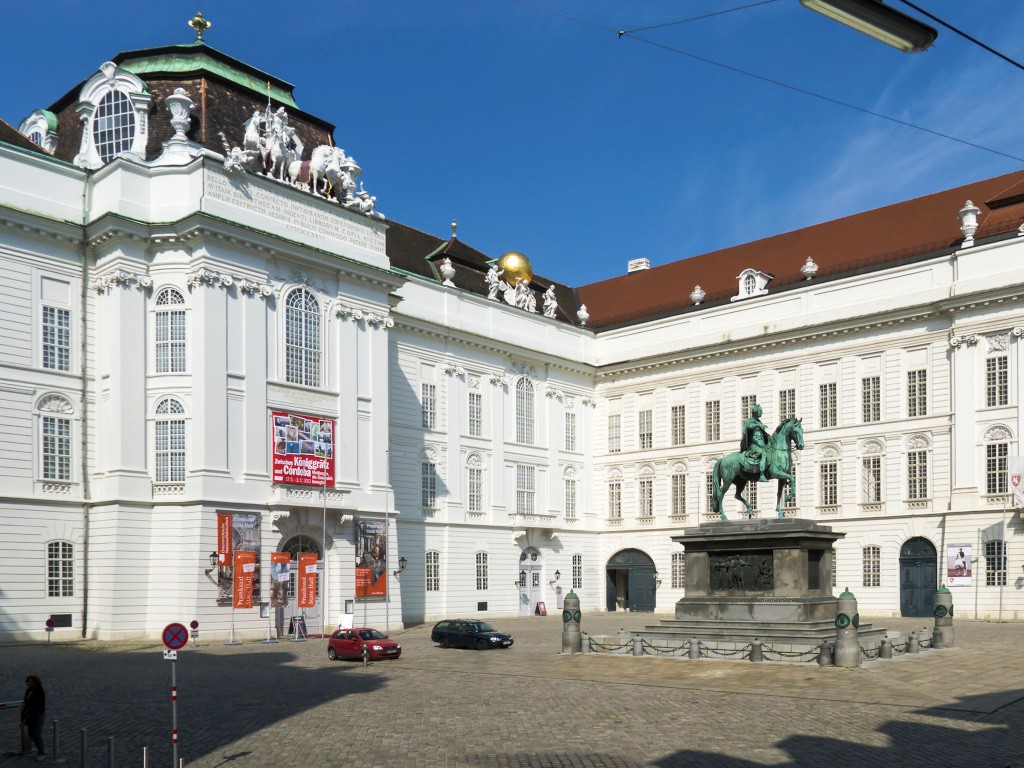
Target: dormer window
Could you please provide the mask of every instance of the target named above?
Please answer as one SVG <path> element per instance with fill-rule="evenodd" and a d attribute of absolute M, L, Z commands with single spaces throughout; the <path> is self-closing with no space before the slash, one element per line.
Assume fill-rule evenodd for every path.
<path fill-rule="evenodd" d="M 97 106 L 92 123 L 93 142 L 102 162 L 106 163 L 118 155 L 130 151 L 135 136 L 135 114 L 130 100 L 124 92 L 117 90 L 111 90 L 104 95 Z"/>
<path fill-rule="evenodd" d="M 754 269 L 745 269 L 738 277 L 739 282 L 737 295 L 731 298 L 731 301 L 735 301 L 768 294 L 767 285 L 772 278 L 772 276 Z"/>
<path fill-rule="evenodd" d="M 85 168 L 98 168 L 117 157 L 130 157 L 144 160 L 148 131 L 147 115 L 152 99 L 144 82 L 134 74 L 119 68 L 112 62 L 106 62 L 83 86 L 76 109 L 83 126 L 80 150 L 74 161 L 78 165 Z"/>
<path fill-rule="evenodd" d="M 54 114 L 46 110 L 38 109 L 22 121 L 19 127 L 19 132 L 31 141 L 49 153 L 53 153 L 57 146 L 57 120 Z"/>

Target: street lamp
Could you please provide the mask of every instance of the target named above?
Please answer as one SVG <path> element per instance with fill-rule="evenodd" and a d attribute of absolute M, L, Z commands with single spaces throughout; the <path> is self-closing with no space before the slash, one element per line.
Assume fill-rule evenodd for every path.
<path fill-rule="evenodd" d="M 881 0 L 799 0 L 803 6 L 900 50 L 907 53 L 915 53 L 928 49 L 937 37 L 937 30 L 884 4 Z"/>
<path fill-rule="evenodd" d="M 399 566 L 397 570 L 393 571 L 393 576 L 397 577 L 406 569 L 408 560 L 403 556 L 399 558 L 398 565 Z"/>
<path fill-rule="evenodd" d="M 209 576 L 217 566 L 219 561 L 218 554 L 215 552 L 211 552 L 208 557 L 210 568 L 205 569 L 205 575 Z"/>
<path fill-rule="evenodd" d="M 548 583 L 550 584 L 554 584 L 559 581 L 560 577 L 560 571 L 556 570 L 554 574 L 554 578 L 553 580 Z"/>

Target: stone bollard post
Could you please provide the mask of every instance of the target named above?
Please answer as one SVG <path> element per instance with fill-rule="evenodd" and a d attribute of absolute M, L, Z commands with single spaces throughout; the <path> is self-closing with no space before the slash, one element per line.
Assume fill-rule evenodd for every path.
<path fill-rule="evenodd" d="M 752 642 L 749 656 L 750 662 L 759 662 L 763 661 L 762 640 L 755 638 Z"/>
<path fill-rule="evenodd" d="M 907 640 L 907 648 L 906 652 L 909 654 L 916 654 L 920 652 L 920 648 L 918 639 L 916 633 L 910 633 Z"/>
<path fill-rule="evenodd" d="M 574 591 L 570 591 L 563 600 L 563 612 L 562 653 L 576 654 L 582 652 L 582 638 L 580 629 L 581 615 L 579 598 Z"/>
<path fill-rule="evenodd" d="M 932 639 L 932 647 L 938 649 L 954 647 L 953 608 L 952 593 L 942 584 L 936 592 L 935 597 L 934 618 L 934 627 Z"/>
<path fill-rule="evenodd" d="M 698 638 L 695 637 L 690 639 L 688 654 L 689 659 L 698 660 L 700 659 L 700 642 Z"/>
<path fill-rule="evenodd" d="M 585 633 L 581 633 L 582 653 L 585 654 L 589 654 L 592 652 L 591 641 L 589 634 Z"/>
<path fill-rule="evenodd" d="M 817 660 L 818 666 L 829 666 L 833 665 L 833 661 L 832 644 L 829 638 L 824 639 L 819 648 L 819 655 Z"/>
<path fill-rule="evenodd" d="M 879 649 L 879 659 L 893 659 L 892 643 L 888 636 L 886 635 L 881 642 Z"/>
<path fill-rule="evenodd" d="M 859 642 L 859 615 L 855 596 L 846 588 L 837 601 L 837 612 L 835 620 L 836 632 L 836 641 L 834 662 L 836 666 L 845 667 L 858 667 L 861 663 L 861 650 Z"/>
<path fill-rule="evenodd" d="M 643 638 L 634 638 L 632 641 L 633 646 L 632 651 L 632 656 L 644 656 L 643 645 Z"/>

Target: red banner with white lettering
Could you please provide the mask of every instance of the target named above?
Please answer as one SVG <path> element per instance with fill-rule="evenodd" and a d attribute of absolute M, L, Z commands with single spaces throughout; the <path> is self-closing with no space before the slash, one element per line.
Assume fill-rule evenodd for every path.
<path fill-rule="evenodd" d="M 271 415 L 271 434 L 272 482 L 309 486 L 333 487 L 335 481 L 334 446 L 335 420 L 285 412 L 273 411 Z"/>
<path fill-rule="evenodd" d="M 237 551 L 234 553 L 233 584 L 233 608 L 244 609 L 253 607 L 253 586 L 256 569 L 255 558 L 255 552 Z"/>
<path fill-rule="evenodd" d="M 232 544 L 232 513 L 217 513 L 217 544 L 218 566 L 229 566 L 231 563 L 231 557 L 233 549 Z"/>
<path fill-rule="evenodd" d="M 311 608 L 316 605 L 317 593 L 317 562 L 318 558 L 316 553 L 298 553 L 298 608 Z"/>

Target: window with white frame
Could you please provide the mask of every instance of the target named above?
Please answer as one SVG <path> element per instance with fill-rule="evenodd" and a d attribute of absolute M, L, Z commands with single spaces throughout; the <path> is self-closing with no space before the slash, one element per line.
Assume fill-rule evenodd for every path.
<path fill-rule="evenodd" d="M 436 592 L 440 591 L 440 556 L 438 551 L 430 550 L 425 553 L 425 591 L 430 592 Z"/>
<path fill-rule="evenodd" d="M 835 548 L 831 548 L 831 585 L 834 589 L 837 584 L 837 564 L 838 560 Z"/>
<path fill-rule="evenodd" d="M 483 418 L 482 395 L 480 392 L 470 391 L 468 394 L 468 433 L 470 436 L 479 437 L 483 435 Z"/>
<path fill-rule="evenodd" d="M 567 519 L 575 519 L 577 515 L 577 479 L 574 477 L 564 477 L 564 514 Z"/>
<path fill-rule="evenodd" d="M 790 490 L 790 486 L 787 485 L 786 489 L 784 492 L 782 505 L 784 509 L 795 509 L 797 506 L 797 500 L 795 496 L 791 501 L 789 498 Z M 795 463 L 790 467 L 790 474 L 793 476 L 795 485 L 797 474 L 797 467 Z"/>
<path fill-rule="evenodd" d="M 71 315 L 70 310 L 52 306 L 42 305 L 42 366 L 47 369 L 61 371 L 70 371 L 71 363 Z"/>
<path fill-rule="evenodd" d="M 155 353 L 156 373 L 181 373 L 186 371 L 186 324 L 185 301 L 181 292 L 173 288 L 165 288 L 156 296 L 155 331 Z"/>
<path fill-rule="evenodd" d="M 574 554 L 572 557 L 572 589 L 581 589 L 583 585 L 583 567 L 582 565 L 583 559 L 581 554 Z"/>
<path fill-rule="evenodd" d="M 705 497 L 707 501 L 706 509 L 707 513 L 713 513 L 713 505 L 712 501 L 715 495 L 715 484 L 713 474 L 714 473 L 710 471 L 705 473 Z"/>
<path fill-rule="evenodd" d="M 720 400 L 712 400 L 705 403 L 705 441 L 710 442 L 720 440 L 721 436 L 720 409 Z"/>
<path fill-rule="evenodd" d="M 759 484 L 757 481 L 752 481 L 747 484 L 745 491 L 745 495 L 752 509 L 755 510 L 759 509 L 759 492 L 758 494 Z"/>
<path fill-rule="evenodd" d="M 42 420 L 42 432 L 41 455 L 42 476 L 43 480 L 68 481 L 72 480 L 71 463 L 71 452 L 72 448 L 71 431 L 71 419 L 61 416 L 43 415 Z"/>
<path fill-rule="evenodd" d="M 577 451 L 577 424 L 576 413 L 572 411 L 566 411 L 564 415 L 564 449 L 567 451 Z"/>
<path fill-rule="evenodd" d="M 621 519 L 622 515 L 622 486 L 621 481 L 615 480 L 608 483 L 608 515 L 609 519 Z"/>
<path fill-rule="evenodd" d="M 483 506 L 483 470 L 479 463 L 479 458 L 475 456 L 470 459 L 469 465 L 467 468 L 467 511 L 473 513 L 478 513 L 482 512 Z"/>
<path fill-rule="evenodd" d="M 535 513 L 536 477 L 536 467 L 532 465 L 518 464 L 515 467 L 516 491 L 516 509 L 518 514 L 531 515 Z"/>
<path fill-rule="evenodd" d="M 621 452 L 621 414 L 612 414 L 608 416 L 608 449 L 609 453 L 616 453 Z"/>
<path fill-rule="evenodd" d="M 673 405 L 671 409 L 671 423 L 672 445 L 677 446 L 685 445 L 686 441 L 685 431 L 686 419 L 686 412 L 685 405 Z"/>
<path fill-rule="evenodd" d="M 866 423 L 871 422 L 877 422 L 881 420 L 881 401 L 880 376 L 870 376 L 862 378 L 862 421 Z"/>
<path fill-rule="evenodd" d="M 861 485 L 862 489 L 862 499 L 864 503 L 879 503 L 882 499 L 882 480 L 881 455 L 870 455 L 862 457 Z"/>
<path fill-rule="evenodd" d="M 685 587 L 685 552 L 673 552 L 671 558 L 671 585 L 673 589 L 680 589 Z"/>
<path fill-rule="evenodd" d="M 674 517 L 685 517 L 686 513 L 685 480 L 685 474 L 678 472 L 671 475 L 671 515 Z"/>
<path fill-rule="evenodd" d="M 832 428 L 837 426 L 837 386 L 835 382 L 830 382 L 819 385 L 819 420 L 821 428 Z"/>
<path fill-rule="evenodd" d="M 1001 540 L 992 540 L 985 542 L 984 549 L 986 572 L 986 586 L 1005 586 L 1007 582 L 1007 564 L 1005 542 Z"/>
<path fill-rule="evenodd" d="M 92 126 L 93 141 L 101 160 L 104 164 L 114 157 L 130 150 L 134 142 L 136 125 L 136 117 L 135 110 L 128 95 L 118 89 L 107 92 L 97 104 Z"/>
<path fill-rule="evenodd" d="M 476 574 L 476 588 L 479 592 L 488 590 L 489 573 L 488 572 L 488 553 L 484 552 L 477 552 L 475 556 Z"/>
<path fill-rule="evenodd" d="M 880 587 L 880 547 L 875 545 L 864 546 L 862 553 L 862 574 L 863 572 L 862 585 L 865 587 Z"/>
<path fill-rule="evenodd" d="M 820 492 L 819 497 L 821 506 L 835 506 L 838 502 L 838 471 L 837 462 L 833 461 L 826 461 L 821 463 L 819 468 L 820 486 L 819 485 Z"/>
<path fill-rule="evenodd" d="M 986 360 L 986 406 L 991 407 L 1004 406 L 1008 404 L 1008 359 L 1006 354 L 989 356 Z"/>
<path fill-rule="evenodd" d="M 641 517 L 649 517 L 653 516 L 653 477 L 642 477 L 639 481 L 639 506 L 638 515 Z"/>
<path fill-rule="evenodd" d="M 47 569 L 48 597 L 74 597 L 74 547 L 72 543 L 67 541 L 54 541 L 47 544 Z"/>
<path fill-rule="evenodd" d="M 638 421 L 639 449 L 646 450 L 653 448 L 653 411 L 650 409 L 645 409 L 638 412 Z"/>
<path fill-rule="evenodd" d="M 986 494 L 1007 494 L 1007 465 L 1009 450 L 1008 444 L 1004 442 L 986 444 L 986 464 L 985 468 L 986 480 Z"/>
<path fill-rule="evenodd" d="M 750 416 L 753 406 L 757 404 L 757 395 L 742 395 L 740 405 L 740 416 L 743 421 Z"/>
<path fill-rule="evenodd" d="M 179 483 L 185 481 L 186 457 L 186 426 L 184 418 L 184 408 L 180 402 L 173 398 L 165 398 L 159 402 L 156 408 L 155 435 L 155 482 L 160 483 Z"/>
<path fill-rule="evenodd" d="M 907 395 L 908 417 L 917 417 L 926 416 L 928 412 L 927 405 L 927 370 L 913 370 L 907 372 Z"/>
<path fill-rule="evenodd" d="M 927 470 L 927 450 L 914 450 L 907 453 L 907 498 L 913 500 L 928 499 Z"/>
<path fill-rule="evenodd" d="M 529 444 L 534 444 L 534 424 L 535 420 L 534 405 L 534 388 L 527 378 L 520 378 L 516 384 L 516 439 L 518 443 Z"/>
<path fill-rule="evenodd" d="M 421 461 L 421 507 L 428 509 L 432 509 L 436 508 L 437 502 L 437 477 L 436 466 L 432 461 Z"/>
<path fill-rule="evenodd" d="M 795 418 L 796 410 L 796 390 L 791 388 L 779 391 L 779 418 L 781 422 L 791 418 Z"/>
<path fill-rule="evenodd" d="M 82 168 L 98 168 L 119 155 L 130 154 L 144 159 L 148 134 L 148 113 L 152 100 L 145 83 L 137 76 L 107 61 L 81 88 L 75 109 L 83 127 L 80 148 L 73 162 Z"/>
<path fill-rule="evenodd" d="M 424 382 L 421 385 L 421 402 L 422 428 L 432 430 L 436 428 L 437 407 L 436 396 L 436 384 Z"/>
<path fill-rule="evenodd" d="M 285 301 L 285 326 L 286 380 L 291 383 L 314 387 L 320 385 L 320 310 L 319 303 L 313 294 L 305 288 L 296 288 L 289 292 Z"/>

